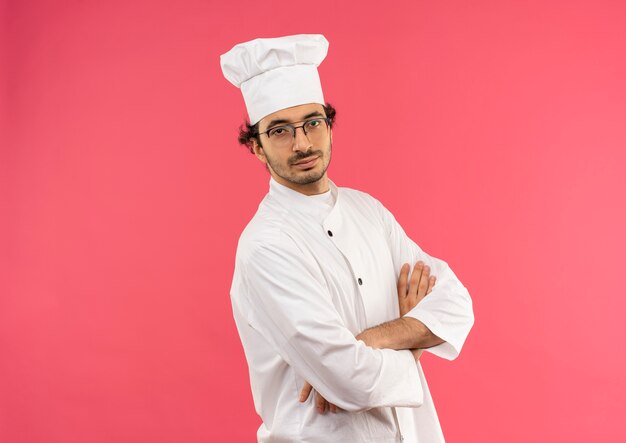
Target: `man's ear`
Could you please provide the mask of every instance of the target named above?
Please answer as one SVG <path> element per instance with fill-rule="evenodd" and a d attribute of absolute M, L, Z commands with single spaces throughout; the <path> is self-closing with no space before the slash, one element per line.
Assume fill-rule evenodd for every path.
<path fill-rule="evenodd" d="M 252 141 L 252 146 L 253 152 L 255 155 L 262 163 L 267 164 L 267 162 L 264 151 L 262 146 L 258 144 L 257 140 L 253 138 Z"/>

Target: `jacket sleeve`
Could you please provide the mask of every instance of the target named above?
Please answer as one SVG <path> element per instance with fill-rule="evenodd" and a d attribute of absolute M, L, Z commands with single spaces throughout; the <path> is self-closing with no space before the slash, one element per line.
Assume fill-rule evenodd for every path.
<path fill-rule="evenodd" d="M 241 259 L 242 274 L 250 308 L 247 313 L 248 324 L 262 335 L 299 376 L 306 380 L 328 401 L 347 411 L 358 411 L 377 407 L 394 406 L 417 407 L 423 403 L 423 392 L 416 363 L 410 351 L 397 351 L 385 349 L 374 349 L 355 339 L 354 335 L 345 327 L 333 303 L 317 263 L 307 252 L 300 250 L 294 241 L 284 235 L 279 244 L 255 244 Z"/>
<path fill-rule="evenodd" d="M 426 297 L 414 308 L 405 315 L 420 320 L 436 335 L 445 341 L 441 344 L 425 350 L 446 359 L 453 360 L 458 356 L 474 322 L 472 302 L 468 291 L 456 276 L 446 262 L 428 255 L 413 241 L 406 234 L 393 215 L 379 202 L 379 207 L 388 237 L 389 245 L 395 269 L 399 270 L 404 263 L 413 264 L 421 260 L 431 267 L 431 274 L 437 277 L 436 283 L 431 293 Z"/>

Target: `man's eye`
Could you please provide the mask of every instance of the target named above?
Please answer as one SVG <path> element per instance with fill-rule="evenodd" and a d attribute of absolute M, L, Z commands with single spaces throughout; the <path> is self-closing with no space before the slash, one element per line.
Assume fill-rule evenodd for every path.
<path fill-rule="evenodd" d="M 321 123 L 321 121 L 317 119 L 315 120 L 311 120 L 307 122 L 307 127 L 314 128 L 320 125 Z"/>
<path fill-rule="evenodd" d="M 269 135 L 272 136 L 279 136 L 283 135 L 287 132 L 286 128 L 280 127 L 279 128 L 275 128 L 270 131 Z"/>

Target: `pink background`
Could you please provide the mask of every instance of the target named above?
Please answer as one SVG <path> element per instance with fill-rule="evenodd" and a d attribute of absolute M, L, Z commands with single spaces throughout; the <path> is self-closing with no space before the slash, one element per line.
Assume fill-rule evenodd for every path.
<path fill-rule="evenodd" d="M 447 261 L 469 289 L 475 304 L 476 324 L 459 359 L 450 363 L 428 355 L 423 362 L 448 442 L 626 442 L 624 251 L 626 247 L 626 4 L 622 1 L 408 1 L 398 2 L 70 1 L 2 0 L 0 12 L 0 442 L 253 442 L 259 420 L 253 409 L 245 361 L 232 318 L 229 294 L 237 238 L 267 189 L 268 177 L 261 165 L 236 142 L 237 129 L 246 114 L 241 96 L 220 74 L 219 55 L 244 40 L 298 33 L 323 33 L 330 41 L 329 56 L 320 69 L 326 97 L 339 109 L 330 177 L 338 184 L 367 191 L 382 201 L 424 250 Z"/>

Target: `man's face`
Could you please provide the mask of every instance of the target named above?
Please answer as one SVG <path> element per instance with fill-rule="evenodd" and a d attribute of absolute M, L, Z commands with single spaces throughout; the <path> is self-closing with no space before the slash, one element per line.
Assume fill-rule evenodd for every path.
<path fill-rule="evenodd" d="M 311 119 L 318 117 L 326 117 L 323 106 L 319 104 L 306 104 L 280 110 L 267 116 L 259 121 L 259 129 L 261 145 L 254 143 L 254 151 L 259 160 L 266 164 L 273 178 L 280 183 L 293 189 L 306 194 L 314 194 L 327 190 L 327 184 L 326 171 L 330 163 L 332 134 L 330 128 L 314 136 L 313 131 L 307 130 L 308 136 L 304 132 L 302 128 L 297 128 L 293 137 L 284 145 L 285 141 L 278 143 L 265 132 L 274 128 L 287 125 L 300 126 Z"/>

